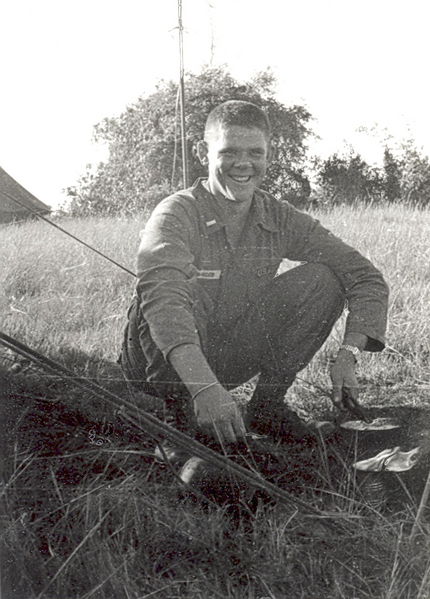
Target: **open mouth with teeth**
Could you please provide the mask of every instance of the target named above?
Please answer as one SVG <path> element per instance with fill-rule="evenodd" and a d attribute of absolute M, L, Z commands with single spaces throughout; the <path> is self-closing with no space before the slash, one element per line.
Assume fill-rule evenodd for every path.
<path fill-rule="evenodd" d="M 250 175 L 246 176 L 232 175 L 230 175 L 230 178 L 234 181 L 238 183 L 248 183 L 251 179 L 252 178 Z"/>

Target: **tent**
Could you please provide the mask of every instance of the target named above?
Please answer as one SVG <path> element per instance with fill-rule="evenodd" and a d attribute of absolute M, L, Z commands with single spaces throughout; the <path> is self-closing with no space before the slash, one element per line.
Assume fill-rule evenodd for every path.
<path fill-rule="evenodd" d="M 16 181 L 5 171 L 0 166 L 0 224 L 8 223 L 13 221 L 26 219 L 32 216 L 32 213 L 45 214 L 50 212 L 51 208 L 39 200 Z M 16 202 L 10 198 L 16 199 Z"/>

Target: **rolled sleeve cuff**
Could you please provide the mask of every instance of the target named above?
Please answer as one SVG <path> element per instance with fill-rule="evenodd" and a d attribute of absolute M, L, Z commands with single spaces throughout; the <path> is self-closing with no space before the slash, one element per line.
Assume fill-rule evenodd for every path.
<path fill-rule="evenodd" d="M 352 333 L 359 333 L 366 336 L 368 340 L 365 347 L 364 346 L 364 351 L 371 352 L 378 352 L 382 351 L 385 347 L 385 338 L 382 333 L 371 326 L 362 324 L 361 326 L 356 322 L 351 322 L 347 321 L 345 329 L 345 334 Z"/>

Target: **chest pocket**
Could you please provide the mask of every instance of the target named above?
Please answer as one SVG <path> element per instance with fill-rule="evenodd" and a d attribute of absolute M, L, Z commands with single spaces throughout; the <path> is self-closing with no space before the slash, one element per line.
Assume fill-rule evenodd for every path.
<path fill-rule="evenodd" d="M 276 258 L 272 258 L 265 261 L 259 261 L 259 263 L 253 266 L 249 264 L 247 266 L 247 286 L 248 296 L 251 301 L 255 301 L 261 294 L 265 287 L 269 285 L 276 275 L 281 261 Z"/>
<path fill-rule="evenodd" d="M 260 266 L 256 268 L 255 273 L 258 279 L 270 278 L 270 279 L 274 278 L 279 266 L 279 261 L 274 261 Z"/>

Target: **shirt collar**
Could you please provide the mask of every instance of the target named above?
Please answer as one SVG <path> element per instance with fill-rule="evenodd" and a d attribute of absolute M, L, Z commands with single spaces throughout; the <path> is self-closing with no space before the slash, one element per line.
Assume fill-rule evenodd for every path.
<path fill-rule="evenodd" d="M 203 204 L 204 208 L 203 213 L 206 230 L 208 234 L 215 232 L 226 226 L 226 219 L 221 213 L 213 195 L 209 192 L 202 183 L 208 179 L 200 178 L 193 184 L 192 191 L 193 195 Z"/>
<path fill-rule="evenodd" d="M 251 209 L 254 215 L 254 222 L 259 225 L 263 227 L 266 231 L 277 232 L 279 229 L 279 227 L 274 220 L 272 214 L 267 210 L 266 195 L 262 190 L 257 189 L 254 194 L 253 203 Z"/>
<path fill-rule="evenodd" d="M 202 183 L 208 179 L 200 178 L 194 184 L 192 188 L 193 194 L 196 198 L 204 202 L 205 206 L 205 224 L 208 232 L 214 232 L 226 226 L 226 220 L 214 199 L 213 195 L 209 192 Z M 265 197 L 265 193 L 260 190 L 256 190 L 254 194 L 253 201 L 251 205 L 250 214 L 255 224 L 260 226 L 269 231 L 276 232 L 279 228 L 266 208 Z"/>

